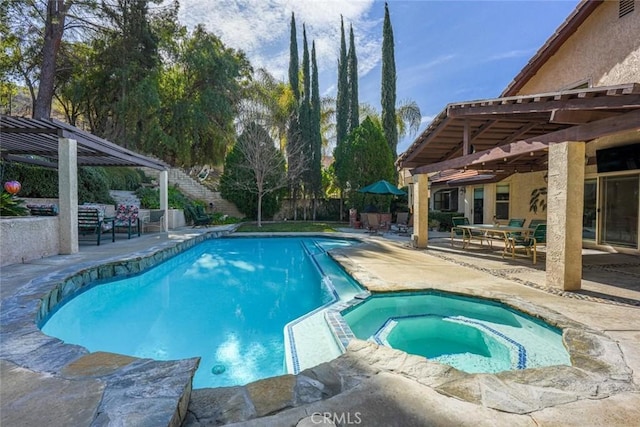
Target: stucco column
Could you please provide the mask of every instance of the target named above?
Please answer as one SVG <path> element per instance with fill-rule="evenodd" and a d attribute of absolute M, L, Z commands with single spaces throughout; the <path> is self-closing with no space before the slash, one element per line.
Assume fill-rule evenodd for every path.
<path fill-rule="evenodd" d="M 59 228 L 60 254 L 73 254 L 79 251 L 77 222 L 78 218 L 77 146 L 76 140 L 65 138 L 58 138 L 58 164 L 59 198 Z"/>
<path fill-rule="evenodd" d="M 582 264 L 582 232 L 584 192 L 585 142 L 571 142 L 551 145 L 549 151 L 549 172 L 547 206 L 547 238 L 546 279 L 547 285 L 567 290 L 579 290 L 581 286 Z"/>
<path fill-rule="evenodd" d="M 414 176 L 413 193 L 413 219 L 414 229 L 412 239 L 414 246 L 420 248 L 426 248 L 428 245 L 428 189 L 428 175 L 424 174 L 419 174 Z"/>
<path fill-rule="evenodd" d="M 159 183 L 160 187 L 159 189 L 160 205 L 160 209 L 164 210 L 165 214 L 163 218 L 163 229 L 168 232 L 168 219 L 169 215 L 168 194 L 168 170 L 162 170 L 159 175 Z"/>

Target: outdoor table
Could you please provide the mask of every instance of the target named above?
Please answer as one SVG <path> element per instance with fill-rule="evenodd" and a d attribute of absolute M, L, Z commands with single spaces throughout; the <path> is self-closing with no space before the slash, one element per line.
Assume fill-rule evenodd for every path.
<path fill-rule="evenodd" d="M 471 231 L 478 231 L 483 232 L 490 238 L 501 238 L 504 242 L 503 256 L 505 255 L 507 250 L 509 247 L 509 238 L 510 234 L 519 233 L 526 237 L 533 231 L 530 228 L 491 224 L 475 224 L 471 225 L 462 225 L 456 226 L 469 234 L 469 239 L 463 239 L 463 249 L 467 248 L 471 240 Z"/>

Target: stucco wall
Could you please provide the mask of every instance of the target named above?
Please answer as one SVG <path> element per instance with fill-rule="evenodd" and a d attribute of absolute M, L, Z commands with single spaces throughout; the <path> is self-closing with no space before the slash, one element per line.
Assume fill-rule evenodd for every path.
<path fill-rule="evenodd" d="M 501 184 L 510 184 L 510 192 L 509 218 L 525 218 L 525 224 L 529 224 L 531 219 L 539 219 L 546 220 L 546 211 L 540 209 L 535 213 L 530 211 L 530 206 L 531 194 L 534 189 L 548 187 L 543 178 L 546 172 L 542 172 L 524 173 L 515 174 L 498 183 Z M 496 186 L 497 184 L 486 184 L 484 187 L 484 206 L 483 223 L 491 223 L 495 214 Z M 473 215 L 472 209 L 473 205 L 473 189 L 479 186 L 470 186 L 466 188 L 464 199 L 464 214 L 471 219 Z M 500 220 L 499 223 L 506 224 L 507 220 Z M 462 211 L 462 204 L 459 210 Z"/>
<path fill-rule="evenodd" d="M 622 18 L 618 18 L 618 1 L 604 1 L 581 26 L 523 87 L 519 92 L 519 95 L 550 92 L 567 89 L 586 80 L 590 81 L 590 86 L 602 86 L 636 82 L 640 82 L 640 7 L 636 1 L 636 10 Z"/>
<path fill-rule="evenodd" d="M 6 217 L 0 218 L 0 235 L 2 240 L 0 254 L 0 264 L 1 266 L 29 261 L 59 254 L 58 216 L 27 216 L 25 217 Z"/>

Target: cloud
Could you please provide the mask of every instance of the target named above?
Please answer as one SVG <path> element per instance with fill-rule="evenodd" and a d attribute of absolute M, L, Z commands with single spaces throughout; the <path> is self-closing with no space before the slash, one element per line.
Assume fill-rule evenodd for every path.
<path fill-rule="evenodd" d="M 226 45 L 245 52 L 254 67 L 263 67 L 270 71 L 276 78 L 286 80 L 288 73 L 290 26 L 291 12 L 295 13 L 298 38 L 299 57 L 302 58 L 302 25 L 306 26 L 309 49 L 311 49 L 311 42 L 315 40 L 319 69 L 321 73 L 336 69 L 340 42 L 340 16 L 344 16 L 347 44 L 349 25 L 353 24 L 360 75 L 366 74 L 380 62 L 380 48 L 382 34 L 380 21 L 369 19 L 369 13 L 375 1 L 371 0 L 343 1 L 321 0 L 181 0 L 179 20 L 189 28 L 202 23 L 207 30 L 219 36 Z"/>
<path fill-rule="evenodd" d="M 497 53 L 486 58 L 486 61 L 495 61 L 505 59 L 528 57 L 532 56 L 534 49 L 520 49 L 518 50 L 512 50 L 504 52 Z"/>

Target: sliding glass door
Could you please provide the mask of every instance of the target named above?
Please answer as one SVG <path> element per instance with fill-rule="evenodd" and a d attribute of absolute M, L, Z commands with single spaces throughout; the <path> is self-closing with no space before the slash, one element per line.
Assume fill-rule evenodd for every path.
<path fill-rule="evenodd" d="M 637 248 L 638 246 L 638 228 L 640 204 L 640 176 L 637 175 L 633 176 L 628 176 L 606 177 L 602 178 L 602 191 L 603 195 L 602 212 L 602 243 L 619 246 Z"/>
<path fill-rule="evenodd" d="M 585 180 L 584 189 L 584 198 L 583 221 L 583 240 L 596 240 L 597 222 L 597 179 L 590 179 Z"/>

